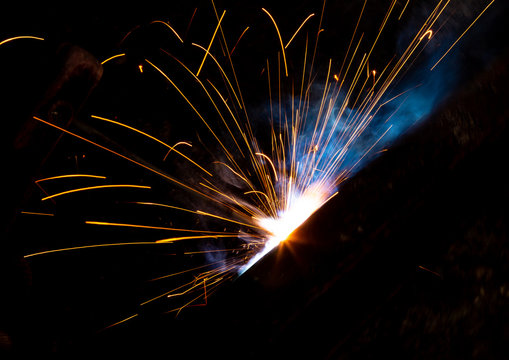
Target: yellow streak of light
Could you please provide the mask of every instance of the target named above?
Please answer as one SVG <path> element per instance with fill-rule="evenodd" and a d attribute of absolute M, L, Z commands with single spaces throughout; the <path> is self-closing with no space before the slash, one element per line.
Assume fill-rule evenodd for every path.
<path fill-rule="evenodd" d="M 228 168 L 231 172 L 242 180 L 252 188 L 254 187 L 252 185 L 246 177 L 242 175 L 237 172 L 231 167 L 223 162 L 217 161 L 213 162 L 219 164 L 220 164 Z"/>
<path fill-rule="evenodd" d="M 135 185 L 126 185 L 123 184 L 119 185 L 105 185 L 86 187 L 69 190 L 48 196 L 41 199 L 43 201 L 60 196 L 72 193 L 91 190 L 107 188 L 132 188 L 147 189 L 151 189 L 151 187 L 149 186 Z"/>
<path fill-rule="evenodd" d="M 241 104 L 239 99 L 236 93 L 234 88 L 225 72 L 218 61 L 217 60 L 209 51 L 209 50 L 198 44 L 194 43 L 192 43 L 192 45 L 197 47 L 204 51 L 205 51 L 206 56 L 208 54 L 214 61 L 227 81 L 229 86 L 231 89 L 240 107 L 241 107 Z"/>
<path fill-rule="evenodd" d="M 249 224 L 230 219 L 216 215 L 205 212 L 198 210 L 197 212 L 198 214 L 207 216 L 223 220 L 225 221 L 234 223 L 242 225 L 249 227 L 258 229 L 263 230 L 263 229 L 259 227 L 252 224 Z"/>
<path fill-rule="evenodd" d="M 184 255 L 205 254 L 208 253 L 227 252 L 231 252 L 235 251 L 244 250 L 240 248 L 234 248 L 232 249 L 222 249 L 212 250 L 198 251 L 184 252 Z"/>
<path fill-rule="evenodd" d="M 156 226 L 144 225 L 135 224 L 119 223 L 106 222 L 94 221 L 85 221 L 86 224 L 95 225 L 107 226 L 126 227 L 135 228 L 148 229 L 161 230 L 172 231 L 189 232 L 209 234 L 222 234 L 237 235 L 237 233 L 230 233 L 213 231 L 201 230 L 186 229 L 167 227 Z"/>
<path fill-rule="evenodd" d="M 252 191 L 248 191 L 243 194 L 246 195 L 253 193 L 259 194 L 265 196 L 265 197 L 269 202 L 271 201 L 268 195 L 265 193 L 261 191 L 258 191 L 254 190 Z"/>
<path fill-rule="evenodd" d="M 205 194 L 192 187 L 189 186 L 153 168 L 148 166 L 128 157 L 95 142 L 72 132 L 42 119 L 35 116 L 33 116 L 34 119 L 52 127 L 65 133 L 73 136 L 79 139 L 95 146 L 111 153 L 134 164 L 152 172 L 166 179 L 171 181 L 180 186 L 213 200 Z"/>
<path fill-rule="evenodd" d="M 49 216 L 54 216 L 54 214 L 48 213 L 32 212 L 24 211 L 19 212 L 22 214 L 31 215 Z"/>
<path fill-rule="evenodd" d="M 157 277 L 150 280 L 148 281 L 155 281 L 175 276 L 194 271 L 204 268 L 219 264 L 224 262 L 224 260 L 218 260 L 220 261 L 210 263 L 203 265 L 184 270 L 177 272 Z M 165 294 L 161 295 L 161 297 L 167 294 L 166 292 Z M 146 303 L 143 303 L 139 305 L 143 305 Z"/>
<path fill-rule="evenodd" d="M 162 294 L 140 303 L 140 306 L 143 306 L 149 303 L 166 296 L 171 297 L 182 295 L 191 291 L 201 284 L 201 283 L 197 285 L 197 282 L 202 279 L 206 280 L 210 280 L 219 277 L 223 274 L 230 270 L 237 262 L 233 262 L 230 266 L 230 268 L 227 266 L 221 266 L 205 272 L 201 274 L 193 280 L 192 280 Z M 208 264 L 193 268 L 154 279 L 155 280 L 163 279 L 169 277 L 193 271 L 213 265 L 225 262 L 223 260 Z M 180 292 L 181 293 L 176 294 L 176 291 L 187 288 L 187 289 Z M 213 274 L 210 277 L 209 274 Z M 172 311 L 176 311 L 176 309 Z"/>
<path fill-rule="evenodd" d="M 410 1 L 411 0 L 407 0 L 407 1 L 402 10 L 398 18 L 398 21 L 401 20 L 402 17 Z"/>
<path fill-rule="evenodd" d="M 203 239 L 212 238 L 216 239 L 217 238 L 234 238 L 238 237 L 238 234 L 233 235 L 229 235 L 220 234 L 216 235 L 204 235 L 192 236 L 176 237 L 158 240 L 154 243 L 169 243 L 177 241 L 188 240 Z"/>
<path fill-rule="evenodd" d="M 94 115 L 91 115 L 92 118 L 100 120 L 124 127 L 130 130 L 138 133 L 151 139 L 168 148 L 169 152 L 173 151 L 184 158 L 191 163 L 207 174 L 207 175 L 212 176 L 212 174 L 205 169 L 194 161 L 182 153 L 175 149 L 175 146 L 183 142 L 178 143 L 173 147 L 158 139 L 140 130 L 120 122 L 106 118 Z"/>
<path fill-rule="evenodd" d="M 443 59 L 451 50 L 461 39 L 469 30 L 478 20 L 488 9 L 494 2 L 496 0 L 492 0 L 486 7 L 476 18 L 467 28 L 456 40 L 451 46 L 435 64 L 431 67 L 430 71 L 432 71 Z"/>
<path fill-rule="evenodd" d="M 121 53 L 121 54 L 114 55 L 106 59 L 101 62 L 101 65 L 103 65 L 108 62 L 116 58 L 122 57 L 126 55 L 125 53 Z"/>
<path fill-rule="evenodd" d="M 151 24 L 158 23 L 164 24 L 165 26 L 169 28 L 182 44 L 183 43 L 185 42 L 183 40 L 174 28 L 169 25 L 169 23 L 163 21 L 157 20 L 153 21 L 152 20 Z"/>
<path fill-rule="evenodd" d="M 287 78 L 288 76 L 288 71 L 286 58 L 285 49 L 281 35 L 279 29 L 275 20 L 271 14 L 264 8 L 262 8 L 262 12 L 263 10 L 269 17 L 273 23 L 273 24 L 275 27 L 280 43 L 282 51 L 283 56 L 283 60 L 285 68 L 285 74 Z"/>
<path fill-rule="evenodd" d="M 284 48 L 286 49 L 291 43 L 301 29 L 306 23 L 306 22 L 316 14 L 313 13 L 309 15 L 302 23 L 291 38 L 287 43 Z"/>
<path fill-rule="evenodd" d="M 84 177 L 89 178 L 106 179 L 106 177 L 104 176 L 93 175 L 83 174 L 70 174 L 66 175 L 62 175 L 45 178 L 36 180 L 35 183 L 37 183 L 50 180 L 58 179 L 67 178 Z"/>
<path fill-rule="evenodd" d="M 135 314 L 133 315 L 115 323 L 108 326 L 100 330 L 100 332 L 104 331 L 113 327 L 119 325 L 132 319 L 138 316 L 139 316 L 139 314 Z"/>
<path fill-rule="evenodd" d="M 256 152 L 255 155 L 260 156 L 264 158 L 268 161 L 272 168 L 275 178 L 276 181 L 278 181 L 278 177 L 276 169 L 273 162 L 272 161 L 268 156 L 262 153 L 258 152 Z"/>
<path fill-rule="evenodd" d="M 157 206 L 169 208 L 182 211 L 191 213 L 195 214 L 196 212 L 196 210 L 191 210 L 183 208 L 170 205 L 157 203 L 149 202 L 134 202 L 134 204 L 145 205 Z"/>
<path fill-rule="evenodd" d="M 35 256 L 60 252 L 79 250 L 106 247 L 122 246 L 135 245 L 159 245 L 162 243 L 154 242 L 126 242 L 124 243 L 113 243 L 97 244 L 81 246 L 72 247 L 49 250 L 34 253 L 25 255 L 24 258 L 29 258 Z"/>
<path fill-rule="evenodd" d="M 249 27 L 250 26 L 246 27 L 246 29 L 242 32 L 237 41 L 230 52 L 230 56 L 232 55 L 240 41 L 247 31 L 248 31 Z"/>
<path fill-rule="evenodd" d="M 211 39 L 208 47 L 206 51 L 202 61 L 196 74 L 198 77 L 204 64 L 207 56 L 209 54 L 210 50 L 211 47 L 217 32 L 219 29 L 223 18 L 226 12 L 224 10 L 219 20 L 215 30 Z"/>
<path fill-rule="evenodd" d="M 22 39 L 31 39 L 44 41 L 45 39 L 40 37 L 32 36 L 15 36 L 17 37 L 13 37 L 5 39 L 1 41 L 0 42 L 0 46 L 4 44 L 15 40 Z"/>
<path fill-rule="evenodd" d="M 433 35 L 433 31 L 430 29 L 428 30 L 420 37 L 419 41 L 421 41 L 427 36 L 428 36 L 428 40 L 431 39 L 432 35 Z"/>
<path fill-rule="evenodd" d="M 175 147 L 181 145 L 186 145 L 190 147 L 192 147 L 192 144 L 188 142 L 184 141 L 179 141 L 181 142 L 178 142 L 172 146 L 171 147 L 168 151 L 163 159 L 164 162 L 168 156 Z"/>
<path fill-rule="evenodd" d="M 184 94 L 176 84 L 158 67 L 147 59 L 144 60 L 151 65 L 155 69 L 174 87 L 193 110 L 196 114 L 201 120 L 222 148 L 224 152 L 230 159 L 234 158 L 224 145 L 205 119 L 196 108 L 192 103 Z"/>
<path fill-rule="evenodd" d="M 183 63 L 178 59 L 169 53 L 163 50 L 163 52 L 172 57 L 176 61 L 195 79 L 205 92 L 211 103 L 213 105 L 224 124 L 227 128 L 229 132 L 240 151 L 243 157 L 245 157 L 240 148 L 223 115 L 212 98 L 209 92 L 201 80 Z M 212 87 L 215 88 L 213 84 L 207 79 L 207 80 Z M 235 163 L 234 158 L 228 157 L 234 163 Z M 226 149 L 224 153 L 227 153 Z M 214 57 L 211 58 L 215 59 Z"/>

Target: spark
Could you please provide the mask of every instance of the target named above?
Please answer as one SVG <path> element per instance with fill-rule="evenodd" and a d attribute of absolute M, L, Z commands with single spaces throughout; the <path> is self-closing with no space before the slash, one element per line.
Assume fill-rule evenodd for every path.
<path fill-rule="evenodd" d="M 207 174 L 207 175 L 212 176 L 212 174 L 197 163 L 179 151 L 175 149 L 175 146 L 179 144 L 188 144 L 184 142 L 180 142 L 173 146 L 171 146 L 160 140 L 138 129 L 120 122 L 107 118 L 94 115 L 91 115 L 92 118 L 100 120 L 124 127 L 130 130 L 138 133 L 150 139 L 155 141 L 164 146 L 168 148 L 169 150 L 165 157 L 166 158 L 168 154 L 172 151 L 176 152 L 179 155 Z"/>
<path fill-rule="evenodd" d="M 407 0 L 407 1 L 404 6 L 398 18 L 398 21 L 401 20 L 402 17 L 410 1 L 411 0 Z"/>
<path fill-rule="evenodd" d="M 157 23 L 163 24 L 164 25 L 172 31 L 172 32 L 177 38 L 181 43 L 184 43 L 184 41 L 174 28 L 167 22 L 162 21 L 158 20 L 156 20 L 152 22 L 152 24 Z"/>
<path fill-rule="evenodd" d="M 17 36 L 9 38 L 0 41 L 0 46 L 1 46 L 9 42 L 21 39 L 31 39 L 35 40 L 44 41 L 45 39 L 41 37 L 31 36 Z"/>
<path fill-rule="evenodd" d="M 269 17 L 276 31 L 280 51 L 277 52 L 277 63 L 274 68 L 268 57 L 261 74 L 267 74 L 271 127 L 268 139 L 269 150 L 257 143 L 231 57 L 239 43 L 250 28 L 248 25 L 236 40 L 235 45 L 229 50 L 222 24 L 225 18 L 226 10 L 220 16 L 213 2 L 216 24 L 207 47 L 188 41 L 190 45 L 201 50 L 195 63 L 201 62 L 195 73 L 184 62 L 162 49 L 160 50 L 174 60 L 217 113 L 213 113 L 217 124 L 207 117 L 208 112 L 201 109 L 203 104 L 195 104 L 158 62 L 146 59 L 138 66 L 140 73 L 152 69 L 159 73 L 188 105 L 220 147 L 218 152 L 197 134 L 200 143 L 211 156 L 206 164 L 192 159 L 176 148 L 184 145 L 193 147 L 191 142 L 179 141 L 172 146 L 157 137 L 122 122 L 91 114 L 90 117 L 129 130 L 163 146 L 165 154 L 163 161 L 171 154 L 182 157 L 187 163 L 200 170 L 198 178 L 191 179 L 182 174 L 183 181 L 149 165 L 146 162 L 129 157 L 67 129 L 36 117 L 34 119 L 123 159 L 209 201 L 214 207 L 189 205 L 187 207 L 146 201 L 127 202 L 133 204 L 158 207 L 182 212 L 185 216 L 193 216 L 196 226 L 171 227 L 134 223 L 119 219 L 118 222 L 85 220 L 86 225 L 173 232 L 175 236 L 149 242 L 115 242 L 45 250 L 27 255 L 25 257 L 91 248 L 142 245 L 161 245 L 183 241 L 195 241 L 199 244 L 205 240 L 237 239 L 233 246 L 229 240 L 225 240 L 224 247 L 180 251 L 179 255 L 203 254 L 223 259 L 157 277 L 153 281 L 184 275 L 180 285 L 168 290 L 167 288 L 139 305 L 142 306 L 163 298 L 180 299 L 181 302 L 168 311 L 178 314 L 186 307 L 207 304 L 209 296 L 219 284 L 242 274 L 268 253 L 279 246 L 292 246 L 292 233 L 339 192 L 339 186 L 354 173 L 369 156 L 387 151 L 385 138 L 393 128 L 393 115 L 399 110 L 399 105 L 383 124 L 383 128 L 377 128 L 368 144 L 363 144 L 359 151 L 357 148 L 364 134 L 385 104 L 395 102 L 412 89 L 401 92 L 385 101 L 391 88 L 427 45 L 421 42 L 434 36 L 432 29 L 441 30 L 436 24 L 450 1 L 440 0 L 402 53 L 385 62 L 382 72 L 369 67 L 376 62 L 371 58 L 390 20 L 399 15 L 394 12 L 398 1 L 391 1 L 377 30 L 373 34 L 358 33 L 368 0 L 364 2 L 342 61 L 336 69 L 336 59 L 330 59 L 320 92 L 315 96 L 316 81 L 320 78 L 314 69 L 320 34 L 324 31 L 325 2 L 324 0 L 316 37 L 306 36 L 300 81 L 295 85 L 290 77 L 286 50 L 315 14 L 308 15 L 285 44 L 275 18 L 264 7 L 261 10 Z M 103 185 L 77 188 L 47 196 L 42 201 L 77 192 L 120 187 L 152 189 L 141 185 Z M 204 65 L 208 58 L 217 66 L 212 68 L 222 80 L 222 84 L 205 77 Z M 39 182 L 74 177 L 106 179 L 106 177 L 85 174 L 60 175 L 37 180 Z M 225 166 L 231 179 L 235 176 L 235 189 L 215 175 L 225 170 L 210 163 Z M 491 5 L 492 1 L 443 55 L 431 71 L 447 54 Z M 168 22 L 152 21 L 150 24 L 162 24 L 171 30 L 181 44 L 184 40 Z M 223 56 L 214 56 L 211 46 L 218 41 Z M 291 82 L 289 107 L 284 100 L 287 82 Z M 209 231 L 198 225 L 203 219 L 214 223 Z M 111 325 L 108 328 L 121 324 L 138 316 L 137 313 Z M 106 58 L 101 64 L 126 55 L 126 52 Z M 185 39 L 198 9 L 195 9 L 187 26 Z M 407 0 L 397 19 L 400 20 L 411 0 Z M 21 213 L 53 216 L 53 214 L 23 212 Z M 20 37 L 0 41 L 0 45 Z M 352 159 L 349 158 L 352 151 L 356 151 Z M 273 97 L 279 102 L 273 106 Z M 368 45 L 366 39 L 373 39 Z M 314 40 L 314 50 L 310 51 Z"/>
<path fill-rule="evenodd" d="M 492 0 L 484 9 L 475 19 L 465 30 L 456 40 L 450 47 L 430 69 L 431 72 L 445 57 L 455 46 L 461 39 L 479 19 L 491 6 L 494 2 L 496 0 Z"/>
<path fill-rule="evenodd" d="M 285 49 L 288 48 L 288 47 L 294 39 L 301 29 L 306 23 L 306 22 L 314 16 L 316 15 L 313 13 L 312 13 L 304 20 L 294 34 L 287 43 L 284 47 Z"/>
<path fill-rule="evenodd" d="M 147 189 L 151 189 L 151 187 L 149 186 L 136 185 L 118 184 L 120 185 L 103 185 L 87 187 L 80 188 L 69 190 L 48 196 L 45 197 L 41 199 L 43 201 L 64 195 L 84 191 L 85 191 L 108 188 L 130 188 Z"/>
<path fill-rule="evenodd" d="M 429 41 L 430 38 L 431 40 L 432 34 L 433 36 L 433 31 L 430 29 L 428 30 L 421 36 L 419 40 L 422 41 L 427 35 Z"/>
<path fill-rule="evenodd" d="M 109 247 L 121 246 L 142 245 L 158 245 L 167 243 L 165 242 L 123 242 L 121 243 L 105 243 L 89 245 L 71 247 L 65 248 L 61 248 L 49 250 L 42 251 L 24 255 L 24 258 L 28 258 L 36 256 L 44 255 L 62 252 L 74 251 L 78 250 L 89 249 Z"/>
<path fill-rule="evenodd" d="M 246 29 L 242 32 L 237 41 L 230 52 L 230 56 L 232 55 L 240 41 L 245 34 L 249 29 L 249 25 L 247 28 L 246 26 Z"/>
<path fill-rule="evenodd" d="M 126 54 L 124 53 L 119 53 L 121 54 L 117 54 L 110 57 L 106 59 L 101 62 L 101 65 L 103 65 L 108 62 L 114 59 L 126 56 Z"/>
<path fill-rule="evenodd" d="M 206 51 L 202 61 L 200 65 L 196 74 L 198 77 L 204 64 L 207 56 L 209 54 L 210 50 L 211 47 L 217 32 L 220 27 L 220 25 L 224 16 L 226 12 L 227 11 L 223 11 L 223 12 L 220 19 L 219 20 L 215 30 L 209 43 L 209 45 Z"/>
<path fill-rule="evenodd" d="M 163 230 L 168 231 L 189 232 L 193 232 L 207 234 L 207 233 L 212 234 L 219 234 L 215 231 L 199 230 L 195 230 L 184 228 L 178 228 L 158 226 L 143 225 L 137 224 L 117 223 L 97 221 L 85 221 L 86 224 L 94 225 L 109 226 L 120 227 L 137 228 L 144 229 Z M 226 235 L 239 235 L 236 233 L 230 233 Z M 225 232 L 221 232 L 220 234 L 225 234 Z"/>
<path fill-rule="evenodd" d="M 31 212 L 26 211 L 22 211 L 19 213 L 29 215 L 50 216 L 54 216 L 54 214 L 50 213 Z"/>
<path fill-rule="evenodd" d="M 139 316 L 139 314 L 135 314 L 133 315 L 128 317 L 122 320 L 108 326 L 100 330 L 103 331 L 109 329 L 115 326 L 119 325 Z"/>
<path fill-rule="evenodd" d="M 217 234 L 213 235 L 205 235 L 189 236 L 175 237 L 158 240 L 157 239 L 156 243 L 171 243 L 176 241 L 187 240 L 208 239 L 229 238 L 237 238 L 239 234 L 228 235 L 230 234 Z"/>
<path fill-rule="evenodd" d="M 285 74 L 287 78 L 288 76 L 288 70 L 286 58 L 285 49 L 281 35 L 279 29 L 275 20 L 273 17 L 266 9 L 262 8 L 262 11 L 266 13 L 268 15 L 272 22 L 275 28 L 280 42 L 283 58 L 284 65 L 285 69 Z"/>
<path fill-rule="evenodd" d="M 106 177 L 104 176 L 85 174 L 67 174 L 65 175 L 61 175 L 44 178 L 36 180 L 35 182 L 38 183 L 46 181 L 59 179 L 72 178 L 91 178 L 102 179 L 106 179 Z"/>
<path fill-rule="evenodd" d="M 268 161 L 271 166 L 272 169 L 275 177 L 275 180 L 278 181 L 278 177 L 276 169 L 274 164 L 270 157 L 265 154 L 258 152 L 256 152 L 255 155 L 263 157 L 264 159 Z"/>

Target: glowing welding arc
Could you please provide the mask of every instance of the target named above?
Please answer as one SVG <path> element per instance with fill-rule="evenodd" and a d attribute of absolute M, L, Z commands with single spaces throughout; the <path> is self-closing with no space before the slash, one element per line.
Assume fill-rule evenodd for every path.
<path fill-rule="evenodd" d="M 272 161 L 267 155 L 259 152 L 256 152 L 255 155 L 260 156 L 267 160 L 271 166 L 272 169 L 275 177 L 275 180 L 278 181 L 278 177 L 276 169 L 273 162 Z"/>
<path fill-rule="evenodd" d="M 151 189 L 151 187 L 149 186 L 133 185 L 127 185 L 121 184 L 123 185 L 105 185 L 86 187 L 69 190 L 48 196 L 41 199 L 41 201 L 43 201 L 64 195 L 84 191 L 85 191 L 108 188 L 130 188 L 147 189 Z"/>
<path fill-rule="evenodd" d="M 45 39 L 41 37 L 31 36 L 17 36 L 9 38 L 0 41 L 0 46 L 9 42 L 21 39 L 30 39 L 44 41 Z"/>
<path fill-rule="evenodd" d="M 268 15 L 272 22 L 276 30 L 280 42 L 281 50 L 282 48 L 283 59 L 285 70 L 285 74 L 287 78 L 288 76 L 288 70 L 286 58 L 285 49 L 281 35 L 279 29 L 275 20 L 273 17 L 266 9 L 262 8 L 262 12 L 263 11 Z"/>
<path fill-rule="evenodd" d="M 154 20 L 156 21 L 152 21 L 151 24 L 158 23 L 160 23 L 164 25 L 169 28 L 172 32 L 178 39 L 181 43 L 184 43 L 183 39 L 180 36 L 174 28 L 167 22 L 166 22 L 159 20 Z"/>
<path fill-rule="evenodd" d="M 224 10 L 219 20 L 211 39 L 208 47 L 206 50 L 205 54 L 201 63 L 196 74 L 198 77 L 204 64 L 207 56 L 209 54 L 210 50 L 211 47 L 217 32 L 219 29 L 224 16 L 226 12 Z"/>

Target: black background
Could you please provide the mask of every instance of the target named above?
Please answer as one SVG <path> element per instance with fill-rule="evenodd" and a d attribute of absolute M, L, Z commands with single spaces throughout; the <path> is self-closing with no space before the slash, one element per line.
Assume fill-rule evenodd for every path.
<path fill-rule="evenodd" d="M 195 69 L 202 57 L 187 42 L 181 47 L 168 32 L 148 23 L 154 20 L 168 21 L 183 34 L 196 7 L 197 11 L 186 37 L 206 45 L 215 26 L 212 6 L 207 1 L 176 4 L 129 3 L 116 6 L 36 4 L 30 7 L 11 5 L 1 12 L 1 39 L 22 34 L 45 37 L 46 41 L 21 40 L 0 46 L 2 97 L 1 107 L 5 186 L 2 210 L 1 285 L 2 292 L 0 330 L 2 350 L 26 353 L 138 352 L 172 357 L 309 358 L 369 358 L 385 356 L 408 358 L 505 358 L 509 331 L 506 324 L 509 299 L 507 229 L 507 104 L 507 40 L 502 36 L 507 5 L 498 0 L 455 50 L 457 81 L 427 122 L 354 177 L 332 203 L 320 210 L 296 236 L 295 246 L 270 256 L 248 274 L 211 295 L 207 307 L 189 309 L 176 318 L 174 313 L 162 315 L 159 307 L 140 311 L 136 305 L 149 294 L 157 294 L 163 285 L 148 284 L 145 280 L 204 260 L 175 259 L 168 254 L 185 249 L 170 247 L 161 251 L 111 248 L 25 259 L 21 256 L 34 251 L 83 244 L 93 238 L 95 243 L 158 238 L 160 234 L 84 227 L 83 219 L 107 219 L 110 214 L 168 224 L 164 214 L 148 212 L 134 213 L 116 200 L 139 198 L 129 192 L 93 194 L 48 205 L 42 204 L 32 179 L 75 170 L 106 173 L 116 181 L 156 185 L 149 196 L 155 201 L 188 201 L 181 189 L 156 181 L 156 177 L 68 137 L 63 137 L 52 152 L 50 146 L 58 140 L 58 133 L 43 127 L 29 133 L 25 126 L 61 69 L 57 52 L 67 42 L 79 46 L 100 61 L 124 51 L 129 55 L 116 65 L 107 63 L 97 87 L 74 109 L 83 129 L 92 133 L 88 112 L 131 119 L 144 129 L 172 141 L 194 132 L 194 126 L 185 120 L 191 115 L 156 74 L 138 70 L 145 57 L 161 59 L 160 48 L 166 48 Z M 267 82 L 262 74 L 267 58 L 279 50 L 274 28 L 260 9 L 265 6 L 275 17 L 287 37 L 309 13 L 317 13 L 307 31 L 314 35 L 322 5 L 311 1 L 295 3 L 240 2 L 216 2 L 217 10 L 227 9 L 225 30 L 234 40 L 249 24 L 250 28 L 235 53 L 236 68 L 255 122 L 263 121 Z M 316 67 L 318 74 L 325 72 L 329 58 L 340 59 L 347 42 L 362 2 L 328 1 Z M 387 60 L 397 49 L 401 34 L 429 3 L 413 1 L 407 19 L 385 35 L 378 57 Z M 377 28 L 388 4 L 367 2 L 365 32 Z M 452 5 L 456 12 L 474 16 L 484 3 L 475 1 Z M 20 209 L 55 212 L 55 218 L 19 216 Z M 138 311 L 142 316 L 112 329 L 97 331 Z M 141 144 L 126 149 L 150 159 L 153 151 Z M 12 145 L 21 134 L 28 138 L 27 153 Z M 292 73 L 300 66 L 298 50 L 288 60 Z M 306 37 L 298 37 L 294 47 L 301 50 Z M 465 28 L 469 21 L 457 25 L 451 20 L 452 30 Z"/>

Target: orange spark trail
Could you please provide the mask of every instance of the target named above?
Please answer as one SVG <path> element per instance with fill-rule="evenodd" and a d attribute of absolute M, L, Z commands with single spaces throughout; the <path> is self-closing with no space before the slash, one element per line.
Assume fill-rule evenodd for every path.
<path fill-rule="evenodd" d="M 31 39 L 43 41 L 45 40 L 44 38 L 33 36 L 15 36 L 17 37 L 13 37 L 5 39 L 1 41 L 0 42 L 0 46 L 1 46 L 6 43 L 16 40 L 23 39 Z"/>
<path fill-rule="evenodd" d="M 38 183 L 45 181 L 53 180 L 57 179 L 70 178 L 82 177 L 89 178 L 106 179 L 106 177 L 104 176 L 93 175 L 83 174 L 69 174 L 67 175 L 62 175 L 45 178 L 36 180 L 35 182 Z"/>
<path fill-rule="evenodd" d="M 288 47 L 294 39 L 301 29 L 306 23 L 306 22 L 316 14 L 312 13 L 304 20 L 294 34 L 287 43 L 284 47 L 285 49 L 288 48 Z"/>
<path fill-rule="evenodd" d="M 127 185 L 121 184 L 123 185 L 104 185 L 87 187 L 74 189 L 47 196 L 41 199 L 43 201 L 54 198 L 60 196 L 72 193 L 84 191 L 99 189 L 108 188 L 132 188 L 147 189 L 151 189 L 151 187 L 149 186 L 133 185 Z"/>
<path fill-rule="evenodd" d="M 286 58 L 285 49 L 281 35 L 279 29 L 275 20 L 273 17 L 266 9 L 262 8 L 262 12 L 263 11 L 268 15 L 272 22 L 276 30 L 280 43 L 283 56 L 283 58 L 285 69 L 285 74 L 287 78 L 288 76 L 288 70 Z"/>
<path fill-rule="evenodd" d="M 226 12 L 227 11 L 223 11 L 221 18 L 219 20 L 217 25 L 210 42 L 202 61 L 198 70 L 196 74 L 198 77 L 204 64 L 207 56 L 209 54 L 210 50 L 211 47 L 217 32 L 220 27 L 220 25 L 224 16 Z"/>
<path fill-rule="evenodd" d="M 488 9 L 494 2 L 496 0 L 492 0 L 486 7 L 476 18 L 467 28 L 458 38 L 443 55 L 431 68 L 430 71 L 432 71 L 443 59 L 452 49 L 460 40 L 469 30 Z"/>

